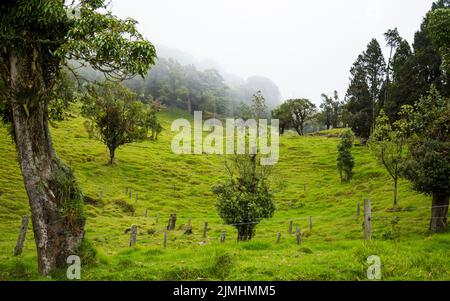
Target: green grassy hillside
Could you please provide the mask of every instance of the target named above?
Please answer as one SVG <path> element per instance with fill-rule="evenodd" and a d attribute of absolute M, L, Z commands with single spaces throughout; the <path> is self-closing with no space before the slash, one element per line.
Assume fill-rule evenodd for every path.
<path fill-rule="evenodd" d="M 256 236 L 251 242 L 237 244 L 235 230 L 221 221 L 215 209 L 215 198 L 211 191 L 212 185 L 225 176 L 222 157 L 214 155 L 174 155 L 169 147 L 174 133 L 170 132 L 171 121 L 181 116 L 189 118 L 184 112 L 170 111 L 160 115 L 164 129 L 158 142 L 147 141 L 124 146 L 116 152 L 116 165 L 109 167 L 107 150 L 101 143 L 88 139 L 81 116 L 59 123 L 52 131 L 54 145 L 60 157 L 73 168 L 85 195 L 92 199 L 85 207 L 87 216 L 86 237 L 98 253 L 95 261 L 83 259 L 82 280 L 278 280 L 366 280 L 367 256 L 376 255 L 381 258 L 383 280 L 450 280 L 450 233 L 430 235 L 427 230 L 431 202 L 430 197 L 418 194 L 411 189 L 408 182 L 401 182 L 399 189 L 399 211 L 392 212 L 392 182 L 383 168 L 378 165 L 365 147 L 355 147 L 353 151 L 356 161 L 354 179 L 349 183 L 341 184 L 335 165 L 338 139 L 328 133 L 322 135 L 303 137 L 288 133 L 280 139 L 280 159 L 274 170 L 274 186 L 281 187 L 275 196 L 277 211 L 272 219 L 263 221 L 258 225 Z M 5 128 L 0 128 L 0 280 L 42 279 L 37 273 L 36 251 L 30 224 L 23 254 L 17 257 L 12 256 L 22 216 L 30 212 L 16 157 L 15 149 Z M 367 244 L 363 239 L 362 218 L 356 219 L 356 205 L 366 198 L 371 199 L 373 209 L 373 240 Z M 170 213 L 177 213 L 177 230 L 169 232 L 167 249 L 163 250 L 163 231 Z M 287 233 L 290 219 L 303 230 L 302 246 L 297 246 L 295 234 Z M 136 247 L 128 248 L 130 235 L 126 230 L 133 224 L 139 225 Z M 193 223 L 193 235 L 186 235 L 182 228 L 189 220 Z M 210 223 L 206 238 L 201 238 L 204 221 Z M 227 237 L 225 243 L 220 244 L 220 234 L 225 229 Z M 125 192 L 128 186 L 133 190 L 132 200 Z M 313 230 L 309 229 L 309 216 L 313 218 Z M 282 234 L 280 243 L 276 244 L 277 232 Z"/>

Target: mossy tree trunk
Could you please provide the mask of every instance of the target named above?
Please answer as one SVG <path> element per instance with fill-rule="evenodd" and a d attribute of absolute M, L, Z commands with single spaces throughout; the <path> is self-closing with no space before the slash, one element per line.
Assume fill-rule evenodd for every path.
<path fill-rule="evenodd" d="M 53 148 L 48 125 L 48 84 L 45 80 L 42 68 L 42 57 L 38 46 L 31 46 L 28 50 L 18 54 L 14 52 L 10 52 L 8 65 L 10 77 L 8 93 L 8 100 L 11 107 L 12 127 L 21 170 L 31 209 L 34 235 L 38 254 L 38 268 L 40 273 L 46 275 L 50 273 L 57 267 L 65 266 L 67 256 L 75 254 L 83 239 L 84 233 L 84 220 L 82 212 L 83 198 L 71 170 L 58 159 Z"/>

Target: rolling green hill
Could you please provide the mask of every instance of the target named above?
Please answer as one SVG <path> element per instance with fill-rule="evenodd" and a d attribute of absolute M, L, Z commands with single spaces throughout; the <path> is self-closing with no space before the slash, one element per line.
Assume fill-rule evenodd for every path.
<path fill-rule="evenodd" d="M 174 133 L 170 132 L 171 121 L 180 117 L 191 118 L 183 112 L 171 110 L 160 115 L 164 129 L 158 142 L 147 141 L 124 146 L 116 152 L 116 165 L 109 166 L 107 149 L 100 143 L 89 139 L 80 116 L 62 122 L 52 129 L 54 145 L 60 157 L 74 169 L 79 183 L 88 199 L 85 209 L 87 218 L 86 237 L 90 244 L 85 247 L 86 255 L 92 246 L 98 253 L 95 260 L 88 256 L 82 258 L 82 280 L 366 280 L 367 257 L 374 254 L 381 258 L 383 280 L 450 280 L 450 233 L 432 235 L 427 232 L 431 202 L 430 197 L 414 192 L 407 181 L 399 183 L 399 211 L 392 211 L 392 183 L 387 173 L 376 163 L 366 147 L 355 147 L 353 151 L 356 161 L 354 179 L 349 183 L 341 183 L 336 169 L 337 141 L 333 133 L 304 137 L 288 133 L 280 139 L 280 159 L 274 170 L 273 184 L 277 189 L 275 196 L 277 211 L 272 219 L 262 221 L 258 226 L 255 238 L 251 242 L 237 243 L 235 230 L 221 221 L 215 209 L 215 198 L 210 188 L 225 175 L 222 155 L 174 155 L 169 147 Z M 37 272 L 36 254 L 31 225 L 29 226 L 23 254 L 17 257 L 12 256 L 17 237 L 22 215 L 29 214 L 29 207 L 17 161 L 15 149 L 5 128 L 0 128 L 0 280 L 42 279 Z M 356 205 L 366 198 L 371 199 L 373 214 L 373 239 L 370 243 L 363 240 L 362 217 L 356 218 Z M 163 246 L 163 230 L 171 213 L 177 213 L 177 230 L 169 232 L 166 250 Z M 295 234 L 288 233 L 290 219 L 302 229 L 302 244 L 297 246 Z M 128 231 L 132 224 L 138 225 L 137 245 L 132 248 L 128 246 L 130 238 Z M 193 235 L 184 234 L 184 226 L 190 218 L 193 228 Z M 202 238 L 202 229 L 205 221 L 209 223 L 206 239 Z M 226 243 L 220 243 L 221 231 L 226 231 Z M 277 232 L 281 232 L 281 242 L 276 244 Z M 128 186 L 132 192 L 132 198 L 125 192 Z M 312 216 L 313 228 L 309 228 L 309 217 Z M 64 272 L 53 277 L 64 279 Z"/>

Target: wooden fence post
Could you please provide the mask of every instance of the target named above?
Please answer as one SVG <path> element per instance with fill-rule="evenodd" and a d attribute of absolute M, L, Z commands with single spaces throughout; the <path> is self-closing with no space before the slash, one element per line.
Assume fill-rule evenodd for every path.
<path fill-rule="evenodd" d="M 221 243 L 224 243 L 225 241 L 226 236 L 225 231 L 222 231 L 221 236 Z"/>
<path fill-rule="evenodd" d="M 310 231 L 312 231 L 313 225 L 312 216 L 310 216 L 309 221 L 309 225 Z"/>
<path fill-rule="evenodd" d="M 14 250 L 14 256 L 17 256 L 21 254 L 23 249 L 23 246 L 27 230 L 28 224 L 28 218 L 27 216 L 23 216 L 22 219 L 22 223 L 21 225 L 18 239 L 17 244 Z"/>
<path fill-rule="evenodd" d="M 132 198 L 132 191 L 133 190 L 129 189 L 129 195 L 130 201 Z"/>
<path fill-rule="evenodd" d="M 145 211 L 145 212 L 144 216 L 147 217 L 148 215 L 148 207 Z"/>
<path fill-rule="evenodd" d="M 293 220 L 291 220 L 289 226 L 289 234 L 292 234 L 293 232 Z"/>
<path fill-rule="evenodd" d="M 360 202 L 358 202 L 357 205 L 356 212 L 356 216 L 358 220 L 360 216 Z"/>
<path fill-rule="evenodd" d="M 298 227 L 296 228 L 297 244 L 300 245 L 301 243 L 301 231 L 300 227 Z"/>
<path fill-rule="evenodd" d="M 131 230 L 131 237 L 129 246 L 131 247 L 135 245 L 136 241 L 137 231 L 137 227 L 136 225 L 132 225 Z"/>
<path fill-rule="evenodd" d="M 175 230 L 176 221 L 177 217 L 176 219 L 176 214 L 172 213 L 170 216 L 169 221 L 167 228 L 169 230 Z"/>
<path fill-rule="evenodd" d="M 138 201 L 138 192 L 136 192 L 135 199 L 137 203 Z"/>
<path fill-rule="evenodd" d="M 281 238 L 281 234 L 279 231 L 277 234 L 277 239 L 276 243 L 280 243 Z"/>
<path fill-rule="evenodd" d="M 364 202 L 364 234 L 365 240 L 370 240 L 371 238 L 371 231 L 372 233 L 371 224 L 371 203 L 369 199 L 365 199 Z"/>
<path fill-rule="evenodd" d="M 163 244 L 163 248 L 166 249 L 167 243 L 167 236 L 168 232 L 166 227 L 164 230 L 164 237 Z"/>
<path fill-rule="evenodd" d="M 206 238 L 207 234 L 208 222 L 206 222 L 204 223 L 203 234 L 203 238 Z"/>

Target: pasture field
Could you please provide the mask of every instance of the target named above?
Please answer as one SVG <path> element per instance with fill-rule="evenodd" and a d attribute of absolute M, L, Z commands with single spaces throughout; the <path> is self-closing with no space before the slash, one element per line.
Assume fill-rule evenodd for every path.
<path fill-rule="evenodd" d="M 74 118 L 59 123 L 52 130 L 53 142 L 59 157 L 73 168 L 78 181 L 88 201 L 85 205 L 87 243 L 83 247 L 81 280 L 366 280 L 367 259 L 371 254 L 381 258 L 383 280 L 450 280 L 450 233 L 430 234 L 428 230 L 431 202 L 431 197 L 415 193 L 408 182 L 401 181 L 399 187 L 399 209 L 393 210 L 393 184 L 387 172 L 376 162 L 366 146 L 355 146 L 352 151 L 355 158 L 355 175 L 350 183 L 341 183 L 336 167 L 337 145 L 339 141 L 335 132 L 300 137 L 292 132 L 280 137 L 280 159 L 273 171 L 272 183 L 277 210 L 273 218 L 261 221 L 251 242 L 236 242 L 236 231 L 232 226 L 224 225 L 215 208 L 216 199 L 211 189 L 214 184 L 226 177 L 223 155 L 176 155 L 171 152 L 171 140 L 174 134 L 170 129 L 171 121 L 180 117 L 191 118 L 185 112 L 172 109 L 159 115 L 164 129 L 157 142 L 147 141 L 126 145 L 116 152 L 116 165 L 109 166 L 107 148 L 98 141 L 89 139 L 83 125 L 83 118 L 74 113 Z M 16 243 L 22 215 L 31 215 L 13 144 L 5 128 L 0 128 L 0 280 L 26 280 L 65 279 L 65 272 L 55 273 L 50 279 L 38 275 L 36 250 L 30 222 L 22 256 L 14 257 L 13 250 Z M 356 208 L 358 202 L 362 204 L 364 199 L 371 199 L 373 238 L 369 243 L 364 241 L 362 215 L 357 219 Z M 163 246 L 164 228 L 171 213 L 177 213 L 176 231 L 169 231 L 166 250 Z M 295 234 L 288 234 L 290 220 L 302 229 L 302 244 L 297 246 Z M 137 244 L 129 248 L 130 235 L 127 230 L 134 224 L 138 225 Z M 193 229 L 192 235 L 184 234 L 184 228 L 190 219 Z M 206 239 L 202 237 L 204 221 L 209 223 Z M 226 233 L 225 243 L 219 243 L 222 230 Z M 126 193 L 127 187 L 131 188 L 132 198 Z M 277 243 L 277 232 L 281 232 L 281 241 Z M 310 230 L 310 215 L 314 224 Z"/>

